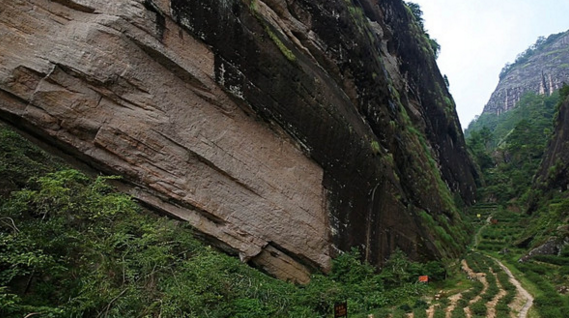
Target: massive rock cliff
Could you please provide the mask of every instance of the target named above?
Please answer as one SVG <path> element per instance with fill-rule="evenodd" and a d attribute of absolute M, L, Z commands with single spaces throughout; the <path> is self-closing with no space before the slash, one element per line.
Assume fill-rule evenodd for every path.
<path fill-rule="evenodd" d="M 435 63 L 433 53 L 425 37 L 402 1 L 286 0 L 17 0 L 0 2 L 0 118 L 79 164 L 101 172 L 122 175 L 122 187 L 148 206 L 190 222 L 206 239 L 279 277 L 305 283 L 312 269 L 329 270 L 331 257 L 351 247 L 359 246 L 367 260 L 379 266 L 394 248 L 401 248 L 416 260 L 458 255 L 467 237 L 453 199 L 459 198 L 468 203 L 474 199 L 474 175 L 452 100 Z"/>
<path fill-rule="evenodd" d="M 554 91 L 560 88 L 564 82 L 569 82 L 569 31 L 552 35 L 547 38 L 540 38 L 534 45 L 524 52 L 519 55 L 515 63 L 508 65 L 501 71 L 499 83 L 484 108 L 483 113 L 500 114 L 514 108 L 524 94 L 528 92 L 532 92 L 543 95 L 545 94 L 549 95 Z"/>

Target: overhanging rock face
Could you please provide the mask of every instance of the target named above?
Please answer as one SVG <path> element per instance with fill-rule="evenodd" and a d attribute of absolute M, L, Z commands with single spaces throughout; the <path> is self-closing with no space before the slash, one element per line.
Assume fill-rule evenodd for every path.
<path fill-rule="evenodd" d="M 357 245 L 372 264 L 380 265 L 394 248 L 401 248 L 416 260 L 456 255 L 461 247 L 435 243 L 440 232 L 462 224 L 448 197 L 452 190 L 467 202 L 473 199 L 474 178 L 454 108 L 431 54 L 401 1 L 362 1 L 360 6 L 340 0 L 315 1 L 271 0 L 114 0 L 20 0 L 0 2 L 0 118 L 100 171 L 124 176 L 124 187 L 138 199 L 160 211 L 185 219 L 209 240 L 278 277 L 304 283 L 315 268 L 328 272 L 332 255 Z M 429 227 L 441 221 L 438 233 Z"/>
<path fill-rule="evenodd" d="M 11 1 L 2 3 L 2 45 L 0 49 L 3 116 L 18 116 L 18 122 L 72 152 L 77 152 L 109 172 L 122 174 L 135 186 L 132 193 L 146 203 L 190 222 L 197 229 L 237 252 L 243 260 L 255 260 L 277 268 L 279 276 L 305 282 L 308 271 L 291 257 L 309 260 L 316 266 L 327 269 L 329 265 L 329 232 L 324 204 L 321 168 L 302 153 L 289 137 L 248 115 L 215 83 L 214 58 L 210 48 L 191 37 L 169 19 L 163 19 L 163 30 L 157 30 L 156 14 L 135 1 L 109 1 L 57 2 L 48 1 Z"/>

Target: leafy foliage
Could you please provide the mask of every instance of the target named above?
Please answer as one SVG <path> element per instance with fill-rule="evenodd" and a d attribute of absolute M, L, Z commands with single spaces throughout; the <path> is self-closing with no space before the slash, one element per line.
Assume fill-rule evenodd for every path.
<path fill-rule="evenodd" d="M 75 170 L 51 165 L 52 160 L 38 161 L 35 170 L 21 175 L 13 166 L 28 159 L 2 160 L 5 177 L 13 184 L 26 185 L 0 201 L 0 316 L 10 318 L 36 313 L 48 317 L 228 317 L 248 318 L 275 317 L 329 317 L 334 302 L 347 301 L 353 317 L 364 317 L 369 313 L 391 312 L 389 308 L 414 300 L 426 293 L 430 287 L 416 282 L 418 273 L 443 279 L 447 270 L 438 262 L 420 264 L 409 261 L 401 251 L 396 251 L 387 263 L 386 270 L 378 274 L 375 268 L 361 261 L 360 253 L 355 249 L 334 259 L 332 272 L 328 275 L 316 273 L 308 285 L 298 286 L 272 278 L 198 241 L 186 223 L 155 215 L 143 209 L 129 196 L 116 192 L 108 182 L 117 178 L 100 176 L 94 180 Z M 27 152 L 6 150 L 5 157 L 33 154 L 45 159 L 49 156 L 0 127 L 0 135 L 30 148 Z M 33 176 L 27 181 L 20 180 Z"/>
<path fill-rule="evenodd" d="M 419 4 L 412 2 L 406 2 L 407 7 L 422 32 L 426 37 L 428 43 L 435 57 L 435 59 L 438 58 L 441 48 L 439 43 L 435 39 L 430 37 L 429 33 L 426 30 L 424 25 L 423 12 Z"/>
<path fill-rule="evenodd" d="M 7 196 L 12 191 L 19 189 L 25 185 L 29 178 L 47 173 L 52 172 L 59 167 L 61 167 L 62 163 L 29 143 L 17 133 L 8 129 L 0 129 L 0 164 L 0 196 Z"/>
<path fill-rule="evenodd" d="M 563 215 L 567 213 L 569 205 L 569 200 L 566 202 L 562 201 L 551 208 L 551 214 L 547 216 L 543 214 L 537 218 L 527 215 L 510 211 L 503 208 L 493 212 L 492 217 L 498 223 L 487 225 L 481 232 L 481 241 L 477 248 L 484 251 L 496 252 L 508 248 L 507 253 L 493 254 L 501 258 L 503 262 L 511 264 L 521 275 L 515 275 L 524 280 L 526 287 L 528 281 L 535 298 L 535 305 L 541 317 L 562 317 L 561 312 L 566 312 L 569 307 L 569 299 L 558 292 L 557 288 L 566 284 L 566 276 L 569 272 L 569 267 L 567 261 L 569 254 L 569 248 L 562 250 L 559 256 L 555 255 L 547 255 L 535 256 L 524 262 L 519 261 L 522 256 L 527 254 L 527 248 L 520 248 L 515 245 L 519 240 L 526 241 L 529 232 L 536 242 L 542 242 L 552 235 L 563 236 L 563 230 L 559 229 L 560 233 L 548 232 L 551 227 L 558 228 L 559 222 L 565 222 Z M 493 271 L 497 274 L 497 279 L 502 287 L 507 293 L 496 305 L 496 316 L 507 317 L 510 310 L 508 306 L 515 297 L 515 286 L 509 282 L 508 276 L 497 267 L 491 266 Z M 488 260 L 481 255 L 474 253 L 468 256 L 469 264 L 473 268 L 481 269 L 488 266 Z M 486 277 L 490 285 L 488 291 L 494 290 L 495 280 L 487 273 Z M 482 296 L 489 299 L 490 295 Z M 477 259 L 471 261 L 472 256 Z M 495 295 L 495 291 L 489 294 Z"/>
<path fill-rule="evenodd" d="M 552 132 L 556 106 L 559 101 L 559 92 L 547 97 L 528 93 L 523 97 L 516 108 L 499 116 L 494 114 L 484 114 L 470 124 L 466 132 L 468 148 L 480 169 L 483 177 L 481 184 L 483 188 L 479 191 L 483 199 L 505 203 L 513 199 L 524 198 L 531 184 L 534 175 L 543 156 L 545 148 Z"/>

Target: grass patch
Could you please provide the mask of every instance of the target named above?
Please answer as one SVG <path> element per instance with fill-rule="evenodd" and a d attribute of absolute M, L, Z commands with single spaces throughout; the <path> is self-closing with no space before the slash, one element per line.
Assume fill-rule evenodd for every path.
<path fill-rule="evenodd" d="M 289 49 L 287 47 L 273 31 L 267 26 L 266 25 L 265 30 L 271 39 L 279 49 L 281 52 L 289 61 L 294 62 L 296 61 L 296 57 L 293 52 Z"/>

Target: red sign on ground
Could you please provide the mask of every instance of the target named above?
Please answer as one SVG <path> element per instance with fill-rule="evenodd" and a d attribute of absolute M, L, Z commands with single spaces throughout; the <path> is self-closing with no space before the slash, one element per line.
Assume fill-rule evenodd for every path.
<path fill-rule="evenodd" d="M 427 276 L 419 276 L 419 282 L 424 283 L 428 283 L 429 281 L 429 277 Z"/>

